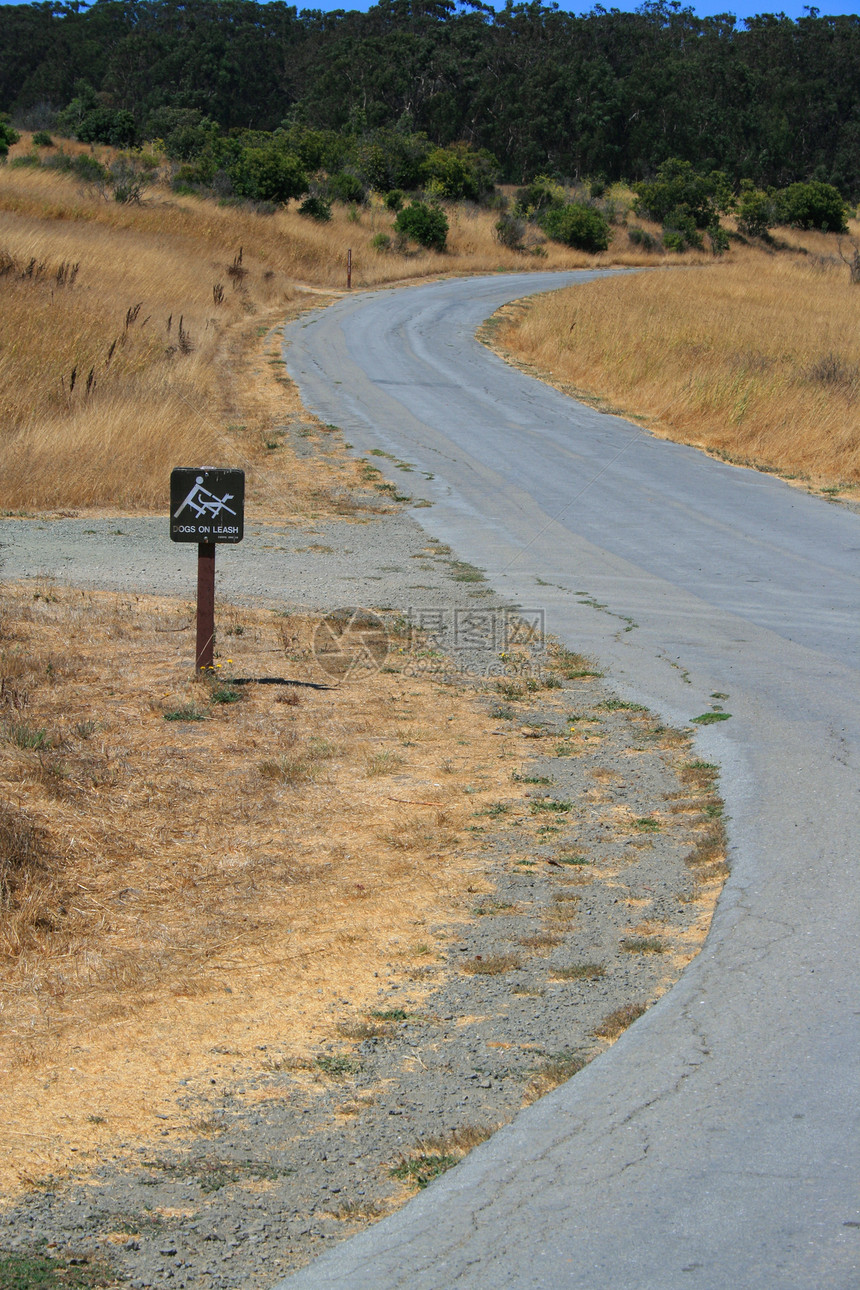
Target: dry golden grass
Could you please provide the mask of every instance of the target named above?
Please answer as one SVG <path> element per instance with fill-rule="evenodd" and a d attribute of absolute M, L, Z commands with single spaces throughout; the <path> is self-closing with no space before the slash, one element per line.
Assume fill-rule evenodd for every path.
<path fill-rule="evenodd" d="M 475 901 L 493 892 L 477 820 L 541 835 L 522 762 L 534 752 L 524 726 L 499 731 L 488 684 L 480 692 L 401 672 L 377 672 L 337 689 L 232 684 L 232 677 L 281 676 L 326 683 L 311 650 L 315 619 L 254 608 L 220 607 L 221 663 L 211 681 L 193 679 L 193 608 L 172 599 L 85 592 L 38 581 L 4 588 L 0 610 L 0 1093 L 6 1113 L 0 1131 L 0 1185 L 7 1196 L 49 1177 L 76 1174 L 155 1136 L 181 1140 L 203 1131 L 203 1095 L 211 1080 L 239 1086 L 255 1071 L 288 1069 L 313 1088 L 315 1051 L 337 1037 L 358 1038 L 385 1030 L 386 1014 L 378 1012 L 380 977 L 413 983 L 399 1005 L 413 1010 L 434 983 L 448 933 L 430 931 L 475 916 Z M 693 821 L 696 922 L 685 933 L 667 926 L 667 982 L 700 948 L 724 874 L 725 837 L 721 821 Z M 556 946 L 577 910 L 577 892 L 561 890 L 546 915 L 546 926 L 520 942 L 536 952 Z M 518 967 L 517 955 L 489 955 L 462 965 L 463 971 L 496 974 Z M 529 1099 L 573 1072 L 566 1058 L 535 1076 Z M 713 799 L 714 769 L 686 762 L 696 792 Z M 406 669 L 423 642 L 398 638 L 397 666 Z M 589 867 L 588 880 L 614 885 L 615 862 Z M 571 695 L 551 689 L 539 701 L 563 711 Z M 559 850 L 559 880 L 569 847 Z"/>
<path fill-rule="evenodd" d="M 150 508 L 161 506 L 169 468 L 181 461 L 217 460 L 249 470 L 249 488 L 266 488 L 274 463 L 259 454 L 255 440 L 235 431 L 249 420 L 235 398 L 235 370 L 256 348 L 261 331 L 283 320 L 288 312 L 326 302 L 325 289 L 344 290 L 347 248 L 353 251 L 353 287 L 419 280 L 442 274 L 585 264 L 593 259 L 549 243 L 541 261 L 505 249 L 494 240 L 492 212 L 450 208 L 449 253 L 379 253 L 370 245 L 375 234 L 391 228 L 392 216 L 377 202 L 352 221 L 346 209 L 336 205 L 331 223 L 321 225 L 299 215 L 294 207 L 269 215 L 200 198 L 180 197 L 155 184 L 140 205 L 119 205 L 61 172 L 0 168 L 0 277 L 4 303 L 0 318 L 0 507 L 8 509 L 79 507 Z M 30 136 L 24 136 L 11 157 L 28 152 Z"/>
<path fill-rule="evenodd" d="M 638 419 L 657 434 L 690 443 L 731 460 L 809 480 L 829 488 L 860 485 L 860 290 L 852 283 L 832 235 L 790 233 L 785 238 L 799 250 L 774 253 L 751 247 L 734 248 L 724 259 L 708 265 L 593 282 L 507 309 L 491 336 L 505 353 L 557 386 Z"/>
<path fill-rule="evenodd" d="M 522 754 L 517 733 L 499 737 L 491 718 L 454 687 L 387 672 L 332 690 L 267 686 L 234 687 L 241 697 L 232 703 L 229 685 L 191 680 L 192 616 L 189 606 L 154 598 L 127 598 L 33 584 L 3 588 L 0 649 L 0 827 L 6 864 L 0 875 L 0 1096 L 4 1105 L 0 1181 L 6 1190 L 75 1168 L 154 1134 L 193 1132 L 196 1112 L 178 1109 L 177 1097 L 267 1063 L 306 1065 L 316 1043 L 335 1036 L 344 993 L 361 1016 L 377 1005 L 379 964 L 391 963 L 398 978 L 436 958 L 428 925 L 466 917 L 475 892 L 487 888 L 474 837 L 465 831 L 473 812 L 510 789 L 511 758 Z M 224 609 L 234 673 L 249 676 L 272 674 L 273 651 L 283 647 L 282 620 L 268 610 Z M 280 656 L 278 673 L 319 680 L 306 647 L 311 624 L 293 619 L 287 636 L 295 662 Z M 368 761 L 390 755 L 398 777 L 367 773 Z M 454 742 L 458 766 L 439 769 Z M 410 987 L 417 1003 L 427 982 Z"/>

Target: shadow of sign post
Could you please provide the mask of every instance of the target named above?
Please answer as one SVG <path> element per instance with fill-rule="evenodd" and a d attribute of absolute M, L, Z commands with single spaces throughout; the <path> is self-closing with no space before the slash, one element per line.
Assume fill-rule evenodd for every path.
<path fill-rule="evenodd" d="M 195 542 L 198 547 L 196 665 L 197 671 L 213 667 L 214 647 L 215 548 L 218 543 L 239 543 L 244 536 L 244 500 L 245 476 L 242 470 L 206 467 L 190 468 L 177 468 L 172 469 L 170 481 L 170 539 L 176 542 Z"/>

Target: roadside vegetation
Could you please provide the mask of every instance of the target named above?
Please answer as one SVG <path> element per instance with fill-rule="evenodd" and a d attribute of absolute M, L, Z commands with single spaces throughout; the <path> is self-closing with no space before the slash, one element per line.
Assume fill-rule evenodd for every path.
<path fill-rule="evenodd" d="M 653 273 L 593 282 L 506 307 L 484 330 L 485 338 L 527 369 L 573 394 L 642 423 L 653 433 L 695 445 L 732 462 L 776 472 L 826 491 L 856 496 L 860 481 L 860 293 L 843 258 L 851 243 L 835 234 L 782 228 L 767 242 L 733 242 L 730 254 L 714 263 L 677 273 Z M 860 242 L 860 225 L 850 222 L 854 243 Z"/>
<path fill-rule="evenodd" d="M 299 204 L 224 203 L 214 195 L 173 191 L 166 158 L 131 158 L 140 182 L 130 198 L 124 189 L 126 158 L 114 149 L 62 143 L 71 168 L 31 164 L 32 136 L 21 134 L 0 173 L 0 430 L 0 508 L 10 510 L 80 507 L 161 508 L 170 468 L 181 460 L 223 459 L 248 470 L 251 495 L 279 465 L 269 424 L 253 427 L 236 380 L 244 363 L 281 380 L 280 396 L 289 399 L 272 328 L 297 311 L 317 307 L 346 288 L 347 251 L 352 249 L 352 288 L 421 280 L 444 273 L 571 267 L 593 263 L 592 254 L 550 240 L 536 227 L 523 247 L 504 245 L 497 232 L 499 210 L 469 202 L 434 203 L 369 194 L 362 204 L 334 200 L 324 221 L 302 214 Z M 630 246 L 621 257 L 624 263 L 645 263 L 649 258 Z M 445 220 L 444 250 L 433 247 Z M 290 505 L 303 506 L 290 489 Z"/>
<path fill-rule="evenodd" d="M 163 141 L 133 152 L 5 128 L 7 159 L 0 172 L 0 429 L 0 508 L 11 511 L 97 507 L 129 510 L 161 507 L 168 470 L 179 460 L 221 459 L 246 468 L 252 502 L 284 492 L 273 485 L 292 460 L 279 438 L 278 411 L 295 398 L 282 369 L 275 330 L 284 318 L 324 304 L 345 289 L 348 251 L 354 288 L 417 281 L 442 274 L 611 264 L 708 266 L 707 271 L 596 283 L 530 306 L 527 321 L 512 310 L 498 343 L 541 373 L 648 422 L 650 427 L 736 459 L 839 487 L 858 481 L 857 397 L 860 363 L 856 339 L 858 228 L 840 194 L 828 184 L 798 183 L 765 192 L 671 159 L 635 190 L 595 183 L 567 185 L 541 174 L 521 188 L 498 189 L 493 159 L 467 147 L 433 148 L 422 140 L 372 183 L 379 150 L 355 151 L 351 170 L 336 170 L 344 146 L 334 137 L 312 157 L 307 130 L 293 141 L 305 167 L 297 179 L 282 140 L 250 148 L 204 131 L 191 161 L 172 160 Z M 357 468 L 342 459 L 334 476 L 289 489 L 293 513 L 343 513 L 342 498 Z M 218 197 L 219 174 L 230 184 L 230 198 Z M 385 189 L 393 177 L 418 187 Z"/>

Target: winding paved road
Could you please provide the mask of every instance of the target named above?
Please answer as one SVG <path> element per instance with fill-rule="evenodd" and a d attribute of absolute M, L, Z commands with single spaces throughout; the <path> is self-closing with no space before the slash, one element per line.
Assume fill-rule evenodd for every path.
<path fill-rule="evenodd" d="M 357 296 L 288 327 L 285 356 L 306 404 L 363 450 L 377 447 L 434 476 L 390 473 L 434 505 L 417 513 L 429 531 L 486 571 L 494 586 L 526 608 L 545 608 L 548 628 L 572 646 L 600 657 L 620 691 L 684 725 L 723 694 L 732 719 L 701 731 L 700 752 L 722 763 L 734 865 L 704 949 L 672 991 L 581 1074 L 525 1112 L 401 1211 L 343 1244 L 282 1284 L 285 1290 L 444 1290 L 454 1286 L 477 1290 L 681 1290 L 855 1290 L 860 1284 L 857 938 L 860 838 L 860 518 L 767 476 L 718 463 L 691 449 L 653 439 L 628 422 L 594 412 L 508 367 L 472 339 L 480 320 L 510 299 L 594 276 L 567 274 L 461 280 Z"/>

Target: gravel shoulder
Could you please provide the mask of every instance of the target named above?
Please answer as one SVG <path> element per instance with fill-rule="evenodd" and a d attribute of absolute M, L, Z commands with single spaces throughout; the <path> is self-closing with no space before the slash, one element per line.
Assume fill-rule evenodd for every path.
<path fill-rule="evenodd" d="M 479 871 L 473 905 L 450 923 L 426 928 L 424 965 L 405 974 L 397 963 L 378 963 L 378 1006 L 361 1012 L 343 997 L 336 1039 L 300 1066 L 285 1061 L 274 1033 L 253 1077 L 219 1083 L 199 1111 L 201 1135 L 178 1143 L 171 1135 L 98 1168 L 86 1182 L 46 1183 L 0 1213 L 0 1251 L 23 1250 L 43 1241 L 52 1254 L 105 1263 L 133 1287 L 262 1287 L 393 1208 L 536 1097 L 584 1065 L 672 983 L 704 938 L 722 875 L 690 863 L 716 805 L 709 778 L 683 772 L 692 757 L 688 740 L 633 704 L 621 702 L 604 680 L 585 667 L 553 691 L 507 695 L 494 625 L 511 609 L 445 548 L 428 557 L 426 534 L 406 509 L 366 521 L 325 521 L 304 529 L 272 523 L 248 525 L 244 544 L 218 552 L 218 599 L 325 610 L 351 604 L 410 615 L 432 631 L 435 654 L 453 656 L 505 729 L 516 721 L 527 733 L 534 756 L 520 778 L 527 790 L 525 813 L 503 802 L 472 825 Z M 0 525 L 3 578 L 51 579 L 91 588 L 192 597 L 195 551 L 168 542 L 164 518 L 5 519 Z M 454 637 L 459 614 L 485 631 Z"/>

